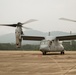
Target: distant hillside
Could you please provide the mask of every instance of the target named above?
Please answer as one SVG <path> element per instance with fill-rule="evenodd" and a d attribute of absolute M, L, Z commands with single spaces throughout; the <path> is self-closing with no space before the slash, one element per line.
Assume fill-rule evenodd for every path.
<path fill-rule="evenodd" d="M 66 35 L 70 35 L 70 33 L 59 31 L 53 31 L 49 33 L 51 34 L 49 35 L 56 36 L 61 36 Z M 73 34 L 75 34 L 74 32 Z"/>
<path fill-rule="evenodd" d="M 0 36 L 0 43 L 15 43 L 15 34 L 13 33 L 9 33 L 11 34 L 8 34 Z"/>
<path fill-rule="evenodd" d="M 36 30 L 31 30 L 33 29 L 25 31 L 24 30 L 24 35 L 28 35 L 31 36 L 29 35 L 38 36 L 47 36 L 47 33 Z"/>
<path fill-rule="evenodd" d="M 15 43 L 15 34 L 13 33 L 9 33 L 11 34 L 8 34 L 0 36 L 0 43 Z M 28 35 L 31 36 L 29 35 L 34 36 L 46 36 L 46 33 L 34 30 L 26 30 L 28 31 L 24 31 L 24 35 Z M 22 41 L 22 44 L 39 44 L 41 42 L 35 41 Z"/>
<path fill-rule="evenodd" d="M 0 43 L 15 43 L 15 34 L 13 33 L 9 33 L 11 34 L 8 34 L 0 36 Z M 34 36 L 47 36 L 49 34 L 47 33 L 35 30 L 26 30 L 28 31 L 24 31 L 24 35 L 28 35 L 31 36 L 29 35 Z M 69 35 L 69 33 L 58 31 L 54 31 L 50 32 L 50 35 L 53 36 L 68 35 Z M 22 44 L 39 44 L 41 42 L 35 41 L 22 41 Z M 75 34 L 75 33 L 74 32 L 74 34 Z"/>

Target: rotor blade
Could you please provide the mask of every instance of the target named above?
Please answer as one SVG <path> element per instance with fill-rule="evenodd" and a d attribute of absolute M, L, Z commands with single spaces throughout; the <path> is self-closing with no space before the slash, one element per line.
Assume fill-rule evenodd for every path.
<path fill-rule="evenodd" d="M 22 26 L 23 28 L 28 29 L 33 29 L 31 28 L 30 28 Z"/>
<path fill-rule="evenodd" d="M 7 26 L 16 27 L 18 25 L 16 24 L 0 24 L 0 26 Z"/>
<path fill-rule="evenodd" d="M 38 20 L 35 19 L 31 19 L 25 22 L 21 24 L 23 25 L 24 24 L 30 23 Z"/>
<path fill-rule="evenodd" d="M 65 18 L 60 18 L 60 20 L 64 20 L 69 21 L 76 22 L 75 20 L 73 20 Z"/>

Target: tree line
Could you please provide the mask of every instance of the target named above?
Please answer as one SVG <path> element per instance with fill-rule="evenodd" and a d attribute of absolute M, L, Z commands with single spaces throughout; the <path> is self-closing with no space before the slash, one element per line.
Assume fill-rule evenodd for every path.
<path fill-rule="evenodd" d="M 16 48 L 16 45 L 12 43 L 13 44 L 9 43 L 0 43 L 0 50 L 36 50 L 34 51 L 39 50 L 39 45 L 30 45 L 28 44 L 24 45 L 23 44 L 21 48 Z M 69 51 L 73 50 L 76 51 L 76 41 L 71 41 L 72 44 L 69 43 L 71 42 L 63 42 L 63 47 L 64 45 L 65 50 L 69 50 Z"/>
<path fill-rule="evenodd" d="M 33 45 L 25 44 L 27 45 L 22 45 L 21 48 L 16 48 L 16 45 L 12 43 L 13 44 L 9 43 L 0 43 L 0 50 L 39 50 L 39 45 Z"/>
<path fill-rule="evenodd" d="M 72 41 L 70 42 L 63 42 L 63 45 L 65 49 L 66 50 L 73 51 L 71 50 L 76 51 L 76 41 Z"/>

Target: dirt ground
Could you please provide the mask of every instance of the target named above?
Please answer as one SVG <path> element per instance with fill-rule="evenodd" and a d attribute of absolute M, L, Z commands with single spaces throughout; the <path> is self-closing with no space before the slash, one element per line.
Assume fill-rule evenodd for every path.
<path fill-rule="evenodd" d="M 74 51 L 67 51 L 66 50 L 65 55 L 60 55 L 60 53 L 51 53 L 51 52 L 46 55 L 41 55 L 43 54 L 39 51 L 0 51 L 0 75 L 76 75 L 76 52 Z"/>

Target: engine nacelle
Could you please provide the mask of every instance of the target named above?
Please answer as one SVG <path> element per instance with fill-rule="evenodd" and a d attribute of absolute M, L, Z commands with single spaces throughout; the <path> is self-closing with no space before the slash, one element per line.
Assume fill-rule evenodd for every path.
<path fill-rule="evenodd" d="M 21 36 L 16 34 L 16 47 L 18 48 L 22 47 L 21 46 L 22 39 Z"/>
<path fill-rule="evenodd" d="M 19 48 L 21 47 L 22 37 L 21 39 L 21 34 L 22 32 L 20 28 L 17 28 L 15 32 L 16 38 L 16 47 Z"/>

